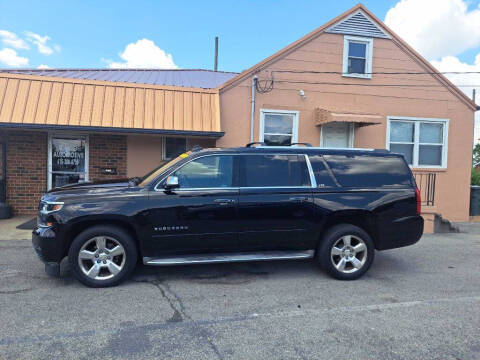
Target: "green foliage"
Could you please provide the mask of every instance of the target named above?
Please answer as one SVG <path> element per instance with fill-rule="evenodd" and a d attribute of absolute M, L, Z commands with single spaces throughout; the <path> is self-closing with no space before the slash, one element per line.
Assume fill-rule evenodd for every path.
<path fill-rule="evenodd" d="M 477 143 L 473 149 L 473 157 L 472 162 L 473 160 L 473 165 L 474 167 L 478 165 L 480 165 L 480 143 Z"/>
<path fill-rule="evenodd" d="M 479 185 L 480 187 L 480 170 L 476 169 L 477 168 L 472 168 L 471 175 L 471 185 Z"/>

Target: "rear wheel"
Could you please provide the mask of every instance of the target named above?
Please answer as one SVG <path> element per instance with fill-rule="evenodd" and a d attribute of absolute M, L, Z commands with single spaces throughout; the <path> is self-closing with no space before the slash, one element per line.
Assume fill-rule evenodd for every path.
<path fill-rule="evenodd" d="M 137 257 L 137 251 L 135 242 L 128 233 L 121 229 L 113 226 L 95 226 L 80 233 L 73 241 L 69 251 L 69 264 L 75 277 L 84 284 L 91 287 L 102 287 L 115 286 L 127 278 L 135 268 Z"/>
<path fill-rule="evenodd" d="M 360 278 L 370 267 L 374 258 L 374 244 L 370 236 L 362 229 L 356 226 L 348 224 L 340 224 L 333 227 L 327 231 L 322 240 L 317 251 L 317 255 L 320 265 L 328 274 L 337 279 L 344 280 L 352 280 Z"/>

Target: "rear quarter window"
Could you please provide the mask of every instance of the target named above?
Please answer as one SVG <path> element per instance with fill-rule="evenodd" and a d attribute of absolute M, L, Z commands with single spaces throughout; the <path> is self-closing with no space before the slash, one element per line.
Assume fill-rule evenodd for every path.
<path fill-rule="evenodd" d="M 354 154 L 350 155 L 324 155 L 324 158 L 331 169 L 335 177 L 341 186 L 348 187 L 409 187 L 412 185 L 411 180 L 411 173 L 409 168 L 401 157 L 393 156 L 375 156 L 367 155 Z"/>

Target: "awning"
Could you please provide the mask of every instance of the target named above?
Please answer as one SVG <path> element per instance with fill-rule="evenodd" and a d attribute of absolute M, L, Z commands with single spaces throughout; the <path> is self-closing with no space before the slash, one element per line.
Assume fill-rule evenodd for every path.
<path fill-rule="evenodd" d="M 316 126 L 320 126 L 327 123 L 334 122 L 351 122 L 356 123 L 362 126 L 377 124 L 381 123 L 384 117 L 379 114 L 366 113 L 347 111 L 331 111 L 326 109 L 316 108 L 314 112 L 314 118 Z"/>
<path fill-rule="evenodd" d="M 102 81 L 0 73 L 0 126 L 17 126 L 42 128 L 49 129 L 53 128 L 80 129 L 86 130 L 93 129 L 124 132 L 141 132 L 191 134 L 201 136 L 221 136 L 219 100 L 218 90 L 206 89 Z"/>

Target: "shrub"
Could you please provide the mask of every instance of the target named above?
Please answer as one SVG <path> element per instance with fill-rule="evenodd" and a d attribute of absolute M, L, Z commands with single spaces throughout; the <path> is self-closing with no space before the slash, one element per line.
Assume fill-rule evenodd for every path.
<path fill-rule="evenodd" d="M 475 168 L 472 168 L 471 175 L 471 185 L 479 185 L 480 187 L 480 170 Z"/>

